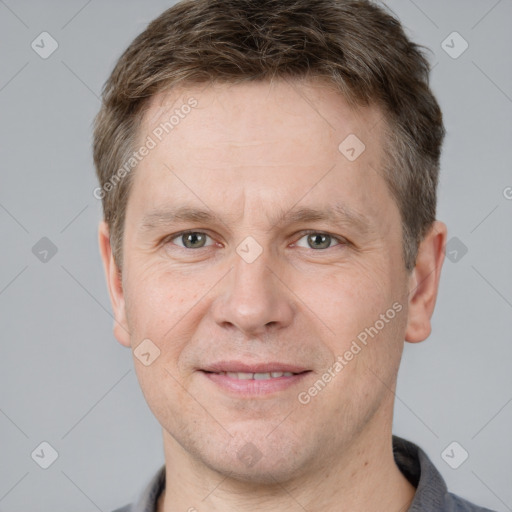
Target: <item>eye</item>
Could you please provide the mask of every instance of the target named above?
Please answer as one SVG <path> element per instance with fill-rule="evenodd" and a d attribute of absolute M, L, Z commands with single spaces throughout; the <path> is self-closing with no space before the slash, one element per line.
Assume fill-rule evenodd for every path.
<path fill-rule="evenodd" d="M 167 240 L 180 247 L 191 249 L 201 248 L 211 244 L 206 244 L 207 239 L 211 239 L 209 236 L 202 232 L 189 231 L 187 232 L 181 233 L 170 238 Z"/>
<path fill-rule="evenodd" d="M 317 250 L 322 249 L 326 249 L 332 247 L 332 242 L 337 242 L 333 245 L 341 245 L 343 241 L 333 236 L 325 233 L 319 232 L 310 232 L 299 239 L 295 244 L 297 246 L 309 248 Z M 301 241 L 305 239 L 305 244 Z"/>

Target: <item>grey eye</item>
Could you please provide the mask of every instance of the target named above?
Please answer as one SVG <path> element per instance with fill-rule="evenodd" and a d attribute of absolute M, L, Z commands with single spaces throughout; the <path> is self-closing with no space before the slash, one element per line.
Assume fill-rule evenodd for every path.
<path fill-rule="evenodd" d="M 316 250 L 321 249 L 325 249 L 331 247 L 331 243 L 336 241 L 336 239 L 330 235 L 322 233 L 311 233 L 304 236 L 295 244 L 301 247 L 311 248 Z M 302 239 L 306 239 L 307 246 L 301 243 Z"/>
<path fill-rule="evenodd" d="M 181 234 L 174 239 L 176 244 L 177 245 L 186 248 L 192 249 L 197 248 L 201 248 L 206 246 L 206 242 L 209 237 L 205 233 L 199 232 L 189 232 Z"/>

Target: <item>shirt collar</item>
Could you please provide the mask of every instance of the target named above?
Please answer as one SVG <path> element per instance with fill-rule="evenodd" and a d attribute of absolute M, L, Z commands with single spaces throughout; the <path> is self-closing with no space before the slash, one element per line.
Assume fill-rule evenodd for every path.
<path fill-rule="evenodd" d="M 413 486 L 417 488 L 408 512 L 419 512 L 429 510 L 441 511 L 445 509 L 445 504 L 447 492 L 447 486 L 441 475 L 430 460 L 423 450 L 413 443 L 397 436 L 393 436 L 393 451 L 395 462 L 400 470 Z"/>

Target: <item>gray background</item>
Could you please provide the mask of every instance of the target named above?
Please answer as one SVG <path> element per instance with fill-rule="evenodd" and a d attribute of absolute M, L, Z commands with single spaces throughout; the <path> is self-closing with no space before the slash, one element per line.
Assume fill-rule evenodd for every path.
<path fill-rule="evenodd" d="M 108 511 L 131 500 L 163 462 L 160 427 L 151 414 L 138 387 L 129 350 L 119 346 L 112 334 L 112 317 L 97 246 L 96 228 L 102 212 L 92 192 L 96 186 L 91 155 L 91 122 L 98 109 L 100 89 L 121 52 L 149 21 L 171 5 L 172 1 L 46 1 L 0 0 L 0 215 L 2 258 L 0 269 L 0 332 L 2 338 L 0 364 L 0 510 L 6 512 Z M 420 444 L 440 469 L 452 491 L 499 511 L 512 510 L 512 357 L 512 187 L 512 83 L 511 48 L 512 1 L 398 0 L 387 2 L 404 23 L 414 40 L 432 49 L 432 84 L 444 111 L 448 134 L 444 151 L 438 217 L 448 223 L 451 260 L 446 260 L 431 338 L 422 344 L 406 345 L 397 394 L 394 432 Z M 48 31 L 60 46 L 51 56 L 43 60 L 30 46 L 42 31 Z M 452 469 L 440 455 L 452 441 L 457 441 L 470 455 L 458 469 Z M 58 459 L 47 469 L 40 468 L 30 455 L 45 440 L 58 452 Z M 440 45 L 454 30 L 469 43 L 469 48 L 455 60 Z M 58 248 L 41 262 L 31 249 L 44 236 Z M 461 39 L 447 39 L 452 54 L 463 48 Z M 451 460 L 463 453 L 457 447 Z"/>

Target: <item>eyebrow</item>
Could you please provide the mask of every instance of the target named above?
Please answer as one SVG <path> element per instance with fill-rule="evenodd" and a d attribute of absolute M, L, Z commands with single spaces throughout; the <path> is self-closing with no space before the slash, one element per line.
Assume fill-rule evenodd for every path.
<path fill-rule="evenodd" d="M 272 227 L 319 221 L 324 221 L 343 226 L 353 226 L 364 234 L 368 232 L 372 224 L 368 217 L 340 203 L 336 203 L 333 207 L 322 209 L 303 207 L 286 211 L 280 211 L 269 219 Z M 175 208 L 157 209 L 145 214 L 140 225 L 140 231 L 149 231 L 167 226 L 179 222 L 228 224 L 212 211 L 188 206 L 183 206 Z"/>

